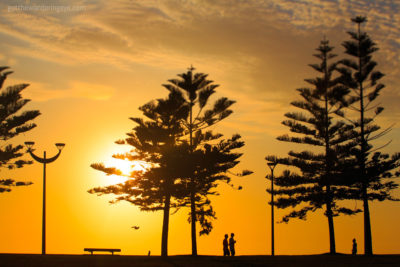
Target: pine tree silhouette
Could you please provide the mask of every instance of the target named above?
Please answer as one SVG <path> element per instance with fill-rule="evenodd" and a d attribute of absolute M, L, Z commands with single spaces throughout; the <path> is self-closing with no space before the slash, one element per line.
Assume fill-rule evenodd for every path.
<path fill-rule="evenodd" d="M 143 113 L 147 120 L 140 118 L 131 118 L 137 125 L 128 135 L 127 139 L 116 141 L 117 144 L 133 146 L 131 152 L 124 154 L 115 155 L 112 157 L 124 160 L 125 159 L 132 161 L 141 161 L 151 166 L 145 171 L 132 171 L 127 181 L 119 184 L 89 189 L 89 193 L 100 195 L 107 194 L 113 194 L 117 196 L 112 202 L 127 201 L 139 207 L 143 211 L 154 211 L 163 210 L 161 256 L 168 256 L 168 233 L 170 209 L 179 207 L 179 203 L 173 199 L 184 198 L 186 190 L 181 178 L 187 176 L 188 171 L 182 163 L 189 155 L 189 145 L 185 142 L 179 142 L 178 137 L 183 135 L 183 130 L 180 120 L 187 117 L 188 111 L 187 106 L 184 105 L 184 100 L 178 92 L 171 92 L 167 99 L 159 99 L 148 103 L 139 108 Z M 122 175 L 121 171 L 114 167 L 105 167 L 103 163 L 91 164 L 92 168 L 103 172 L 109 175 Z"/>
<path fill-rule="evenodd" d="M 36 127 L 36 124 L 32 123 L 31 121 L 41 114 L 38 110 L 20 111 L 31 100 L 22 98 L 21 92 L 30 84 L 20 84 L 6 87 L 5 89 L 3 86 L 8 75 L 12 74 L 14 72 L 8 70 L 10 67 L 0 67 L 0 139 L 2 140 L 3 144 L 0 149 L 0 167 L 9 169 L 20 168 L 27 164 L 32 164 L 32 161 L 26 161 L 19 158 L 25 154 L 20 150 L 24 149 L 22 145 L 14 145 L 9 143 L 10 139 L 15 137 L 22 133 L 27 132 Z M 10 192 L 12 186 L 20 186 L 33 184 L 31 182 L 17 182 L 12 179 L 0 179 L 0 193 L 6 192 Z"/>
<path fill-rule="evenodd" d="M 354 134 L 352 125 L 347 124 L 343 121 L 334 118 L 335 113 L 339 113 L 343 106 L 344 96 L 348 95 L 348 89 L 340 85 L 340 77 L 334 74 L 337 66 L 337 62 L 329 63 L 336 55 L 332 53 L 333 48 L 327 40 L 323 40 L 317 49 L 318 53 L 314 55 L 321 63 L 309 65 L 321 75 L 313 79 L 304 80 L 313 87 L 297 89 L 303 100 L 290 103 L 295 107 L 300 109 L 304 112 L 290 112 L 284 115 L 289 119 L 282 122 L 295 136 L 283 135 L 276 138 L 281 141 L 303 144 L 309 146 L 311 150 L 299 152 L 290 151 L 288 158 L 278 158 L 274 156 L 267 156 L 266 159 L 291 167 L 296 167 L 301 173 L 285 170 L 282 175 L 275 178 L 275 182 L 280 188 L 273 191 L 278 197 L 275 204 L 278 208 L 296 207 L 301 205 L 300 209 L 292 211 L 281 220 L 286 223 L 291 218 L 306 219 L 307 212 L 323 209 L 328 220 L 330 249 L 330 254 L 336 254 L 334 226 L 333 217 L 341 214 L 354 214 L 360 210 L 352 210 L 338 205 L 336 201 L 346 199 L 354 192 L 345 186 L 343 171 L 346 167 L 347 161 L 352 157 L 348 150 L 356 145 L 351 141 Z"/>
<path fill-rule="evenodd" d="M 222 139 L 222 134 L 214 134 L 210 131 L 203 132 L 201 127 L 197 128 L 189 141 L 187 137 L 188 131 L 186 123 L 190 116 L 191 110 L 181 90 L 170 89 L 168 98 L 155 100 L 139 108 L 147 119 L 137 118 L 131 118 L 137 125 L 125 140 L 118 140 L 117 144 L 133 146 L 131 152 L 125 154 L 112 156 L 115 158 L 146 162 L 150 167 L 145 171 L 133 171 L 126 182 L 120 184 L 90 189 L 88 192 L 100 195 L 107 194 L 113 194 L 118 196 L 111 202 L 126 201 L 138 206 L 144 211 L 152 211 L 163 210 L 162 256 L 167 256 L 168 229 L 170 209 L 184 207 L 192 205 L 191 198 L 193 192 L 196 221 L 199 221 L 202 228 L 199 234 L 208 234 L 212 229 L 212 221 L 216 217 L 208 196 L 218 194 L 215 189 L 220 181 L 231 184 L 232 169 L 237 165 L 242 154 L 234 152 L 245 144 L 238 134 L 229 139 Z M 114 167 L 107 167 L 103 164 L 97 163 L 90 166 L 109 175 L 122 175 L 121 171 Z M 246 176 L 252 172 L 246 170 L 236 176 Z M 190 220 L 194 216 L 190 214 Z"/>
<path fill-rule="evenodd" d="M 179 91 L 184 93 L 186 103 L 189 109 L 189 115 L 184 124 L 187 129 L 190 147 L 193 152 L 196 148 L 193 142 L 193 134 L 210 126 L 215 124 L 229 116 L 233 111 L 228 108 L 236 102 L 225 97 L 219 98 L 214 104 L 212 108 L 205 110 L 206 107 L 211 96 L 216 92 L 215 89 L 220 85 L 213 84 L 213 81 L 207 79 L 208 75 L 203 73 L 194 73 L 194 68 L 190 67 L 186 73 L 179 74 L 180 79 L 170 79 L 168 84 L 164 84 L 163 86 L 170 91 Z M 190 184 L 191 190 L 190 197 L 191 209 L 190 213 L 192 249 L 192 255 L 197 255 L 197 247 L 196 224 L 197 219 L 196 210 L 196 177 L 192 175 Z"/>
<path fill-rule="evenodd" d="M 358 148 L 353 148 L 352 151 L 356 158 L 357 168 L 355 171 L 353 166 L 349 169 L 349 173 L 354 172 L 350 175 L 357 178 L 354 185 L 358 185 L 360 193 L 357 197 L 363 201 L 364 215 L 364 241 L 365 255 L 373 255 L 369 205 L 368 201 L 376 199 L 381 201 L 386 200 L 393 200 L 390 191 L 398 186 L 393 181 L 384 182 L 382 178 L 392 178 L 394 174 L 390 171 L 399 166 L 399 153 L 395 153 L 390 159 L 389 155 L 377 152 L 372 155 L 370 154 L 378 149 L 373 149 L 371 141 L 381 137 L 390 131 L 391 127 L 379 132 L 380 127 L 374 123 L 374 118 L 385 109 L 379 105 L 374 105 L 373 102 L 379 95 L 381 91 L 385 86 L 380 81 L 384 74 L 376 70 L 377 62 L 372 60 L 372 55 L 379 49 L 366 32 L 361 32 L 361 24 L 366 23 L 366 17 L 358 16 L 350 20 L 357 25 L 357 32 L 348 32 L 351 39 L 342 43 L 345 49 L 345 53 L 351 57 L 340 61 L 342 67 L 338 68 L 342 75 L 342 82 L 344 86 L 350 90 L 351 94 L 347 97 L 345 105 L 352 113 L 357 113 L 358 117 L 351 119 L 349 115 L 339 112 L 337 114 L 349 120 L 354 126 L 357 131 L 354 140 L 358 144 Z M 373 111 L 373 115 L 368 118 L 370 111 Z"/>

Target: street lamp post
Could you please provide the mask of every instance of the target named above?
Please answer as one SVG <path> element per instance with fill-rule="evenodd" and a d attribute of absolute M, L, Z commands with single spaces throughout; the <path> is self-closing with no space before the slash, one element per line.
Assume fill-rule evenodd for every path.
<path fill-rule="evenodd" d="M 273 256 L 275 255 L 274 244 L 274 170 L 278 163 L 275 161 L 268 161 L 267 164 L 271 171 L 271 255 Z"/>
<path fill-rule="evenodd" d="M 32 148 L 34 144 L 34 142 L 28 141 L 30 142 L 25 142 L 25 143 L 32 158 L 38 162 L 43 164 L 43 199 L 42 220 L 42 255 L 46 255 L 46 164 L 50 163 L 56 160 L 59 156 L 61 152 L 65 145 L 64 143 L 57 143 L 55 144 L 58 149 L 58 152 L 54 157 L 50 158 L 46 158 L 46 151 L 44 151 L 43 158 L 36 156 L 33 152 Z"/>

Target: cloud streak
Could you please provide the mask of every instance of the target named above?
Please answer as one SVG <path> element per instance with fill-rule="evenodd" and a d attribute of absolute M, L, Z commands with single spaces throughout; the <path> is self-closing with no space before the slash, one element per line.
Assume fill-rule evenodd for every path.
<path fill-rule="evenodd" d="M 24 96 L 35 101 L 41 102 L 46 101 L 57 99 L 86 99 L 98 101 L 104 101 L 109 99 L 115 94 L 115 89 L 111 87 L 100 84 L 88 83 L 80 81 L 68 81 L 68 87 L 64 89 L 56 89 L 51 86 L 53 85 L 38 82 L 22 81 L 14 79 L 9 79 L 6 84 L 17 84 L 26 83 L 30 84 L 30 85 L 24 94 Z"/>
<path fill-rule="evenodd" d="M 336 27 L 350 27 L 349 17 L 359 14 L 368 15 L 370 22 L 367 27 L 387 51 L 400 47 L 400 30 L 396 25 L 400 25 L 399 4 L 387 1 L 347 1 L 337 0 L 325 1 L 319 0 L 301 1 L 283 0 L 261 1 L 226 1 L 222 2 L 185 0 L 149 1 L 100 1 L 77 1 L 76 4 L 86 5 L 85 12 L 72 13 L 67 16 L 54 14 L 48 15 L 41 13 L 7 12 L 7 8 L 13 1 L 3 2 L 1 10 L 0 31 L 28 43 L 25 54 L 31 49 L 33 58 L 47 54 L 56 55 L 47 58 L 64 63 L 88 61 L 114 64 L 121 67 L 131 63 L 137 63 L 153 65 L 160 65 L 172 62 L 178 65 L 189 56 L 219 55 L 229 61 L 226 57 L 234 50 L 245 52 L 252 56 L 251 52 L 257 54 L 261 51 L 249 51 L 253 41 L 266 42 L 274 29 L 292 35 L 306 34 L 319 29 L 321 35 Z M 387 56 L 392 59 L 398 55 L 388 52 Z"/>
<path fill-rule="evenodd" d="M 5 41 L 9 53 L 16 57 L 29 57 L 69 66 L 91 64 L 101 64 L 126 70 L 134 70 L 139 65 L 162 69 L 181 69 L 193 64 L 200 70 L 213 74 L 217 81 L 224 83 L 225 95 L 232 95 L 250 106 L 255 103 L 261 105 L 256 117 L 270 116 L 271 111 L 262 111 L 261 106 L 276 102 L 274 110 L 282 114 L 290 101 L 296 97 L 294 89 L 303 86 L 302 79 L 315 76 L 306 66 L 314 61 L 311 54 L 324 34 L 341 53 L 340 43 L 348 38 L 345 31 L 354 28 L 348 19 L 355 15 L 367 15 L 369 20 L 366 29 L 381 48 L 378 59 L 387 75 L 388 91 L 393 98 L 400 99 L 394 88 L 400 86 L 399 76 L 400 72 L 400 4 L 390 1 L 309 0 L 305 1 L 284 0 L 216 1 L 179 0 L 113 1 L 99 0 L 95 1 L 68 1 L 69 5 L 84 5 L 86 11 L 64 14 L 38 12 L 20 13 L 7 12 L 7 7 L 16 1 L 5 1 L 0 6 L 0 33 L 11 38 Z M 74 89 L 65 94 L 60 91 L 50 93 L 49 86 L 42 95 L 49 95 L 48 99 L 85 94 Z M 266 125 L 261 119 L 256 123 L 244 120 L 245 114 L 241 121 L 260 129 Z M 56 3 L 67 3 L 61 0 Z"/>

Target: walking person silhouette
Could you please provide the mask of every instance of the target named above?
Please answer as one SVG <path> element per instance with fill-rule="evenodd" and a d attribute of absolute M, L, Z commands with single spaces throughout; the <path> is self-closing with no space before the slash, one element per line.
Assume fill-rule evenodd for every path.
<path fill-rule="evenodd" d="M 234 233 L 231 233 L 231 238 L 230 236 L 229 242 L 230 252 L 231 256 L 235 256 L 235 246 L 236 240 L 234 240 Z"/>
<path fill-rule="evenodd" d="M 223 241 L 223 255 L 226 256 L 230 256 L 230 254 L 228 246 L 228 234 L 225 234 L 225 237 Z"/>
<path fill-rule="evenodd" d="M 357 245 L 355 237 L 352 241 L 353 241 L 352 250 L 352 255 L 356 255 L 357 253 Z"/>

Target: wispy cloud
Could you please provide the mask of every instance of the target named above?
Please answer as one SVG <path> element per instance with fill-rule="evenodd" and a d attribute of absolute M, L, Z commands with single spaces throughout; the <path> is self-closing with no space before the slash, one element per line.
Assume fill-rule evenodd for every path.
<path fill-rule="evenodd" d="M 312 54 L 320 39 L 325 35 L 337 49 L 337 53 L 341 52 L 340 43 L 347 38 L 346 31 L 354 28 L 349 19 L 355 15 L 367 15 L 369 20 L 366 29 L 381 48 L 377 59 L 387 76 L 386 81 L 389 85 L 387 90 L 395 99 L 400 100 L 396 89 L 400 84 L 399 76 L 400 70 L 400 3 L 389 1 L 306 0 L 302 1 L 288 0 L 251 0 L 247 1 L 231 0 L 225 1 L 199 0 L 167 0 L 65 1 L 59 0 L 54 3 L 85 6 L 84 12 L 57 13 L 33 12 L 8 12 L 7 6 L 16 3 L 10 0 L 0 3 L 0 33 L 11 38 L 4 43 L 12 57 L 30 57 L 53 62 L 62 65 L 102 64 L 130 71 L 137 64 L 152 67 L 166 69 L 181 69 L 193 64 L 201 71 L 212 73 L 219 83 L 224 83 L 225 93 L 237 98 L 253 107 L 260 105 L 257 117 L 271 116 L 271 110 L 265 111 L 261 107 L 272 102 L 277 103 L 275 108 L 281 112 L 280 105 L 287 105 L 295 96 L 295 88 L 304 86 L 302 80 L 316 75 L 309 70 L 306 64 L 314 62 Z M 263 121 L 254 122 L 245 121 L 246 115 L 237 119 L 260 128 L 265 126 Z M 63 93 L 57 92 L 53 96 L 64 97 Z M 31 5 L 40 3 L 32 0 Z M 76 90 L 71 93 L 73 95 L 79 94 Z M 274 94 L 278 89 L 279 97 Z"/>
<path fill-rule="evenodd" d="M 67 63 L 78 59 L 82 61 L 109 62 L 123 66 L 131 61 L 143 64 L 166 64 L 180 57 L 184 59 L 189 55 L 218 55 L 225 57 L 234 50 L 248 53 L 251 57 L 263 51 L 255 50 L 249 51 L 248 47 L 253 47 L 252 42 L 275 42 L 271 38 L 271 29 L 283 30 L 282 34 L 300 34 L 319 29 L 321 35 L 336 27 L 350 27 L 349 18 L 357 14 L 368 15 L 371 22 L 367 27 L 382 45 L 388 48 L 400 45 L 400 30 L 396 25 L 400 25 L 399 5 L 390 1 L 362 1 L 320 0 L 298 1 L 288 0 L 252 1 L 225 1 L 221 2 L 188 0 L 146 1 L 75 1 L 81 5 L 86 5 L 85 12 L 72 13 L 67 16 L 54 14 L 48 15 L 39 12 L 19 13 L 8 12 L 6 6 L 14 1 L 6 1 L 1 9 L 0 31 L 27 42 L 34 56 L 54 53 L 59 57 L 51 57 Z M 393 54 L 388 49 L 388 57 L 393 58 Z"/>
<path fill-rule="evenodd" d="M 31 84 L 24 93 L 24 96 L 35 101 L 46 101 L 56 99 L 71 99 L 75 98 L 80 99 L 88 99 L 98 101 L 102 101 L 110 99 L 115 93 L 115 89 L 109 86 L 101 85 L 103 84 L 88 83 L 80 81 L 68 81 L 68 88 L 62 89 L 54 88 L 52 85 L 44 83 L 36 82 L 25 81 L 21 81 L 14 79 L 9 79 L 6 84 L 17 84 L 26 83 Z"/>

